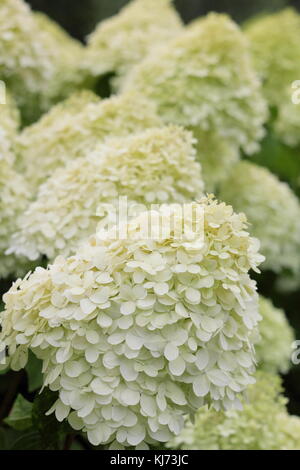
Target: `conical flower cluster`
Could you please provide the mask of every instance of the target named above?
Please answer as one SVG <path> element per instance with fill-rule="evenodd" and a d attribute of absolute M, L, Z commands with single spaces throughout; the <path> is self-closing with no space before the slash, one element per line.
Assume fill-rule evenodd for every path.
<path fill-rule="evenodd" d="M 50 176 L 56 169 L 77 158 L 90 155 L 100 143 L 105 141 L 112 137 L 122 137 L 140 132 L 147 128 L 160 126 L 162 122 L 157 115 L 153 105 L 139 95 L 132 93 L 116 96 L 102 101 L 90 91 L 79 91 L 68 99 L 54 107 L 36 123 L 24 130 L 18 138 L 18 151 L 20 166 L 34 190 Z"/>
<path fill-rule="evenodd" d="M 300 44 L 299 40 L 300 16 L 298 12 L 290 7 L 277 13 L 260 17 L 256 20 L 250 21 L 245 31 L 251 42 L 254 62 L 257 70 L 262 80 L 264 93 L 270 107 L 277 109 L 277 116 L 274 123 L 276 131 L 283 141 L 289 145 L 298 145 L 300 142 L 300 112 L 299 105 L 293 102 L 293 93 L 297 93 L 296 97 L 300 96 L 293 84 L 300 79 Z"/>
<path fill-rule="evenodd" d="M 125 90 L 132 89 L 141 91 L 156 104 L 160 116 L 166 121 L 194 128 L 196 133 L 202 132 L 204 141 L 208 132 L 213 148 L 219 145 L 220 140 L 225 141 L 231 148 L 219 156 L 218 173 L 224 168 L 224 175 L 228 167 L 227 156 L 231 162 L 236 159 L 231 156 L 242 148 L 247 154 L 258 150 L 258 142 L 264 135 L 263 125 L 267 117 L 266 104 L 262 97 L 260 83 L 253 68 L 247 39 L 233 21 L 225 15 L 210 14 L 192 25 L 179 36 L 133 69 L 124 86 Z M 198 154 L 203 167 L 212 167 L 211 156 L 214 152 L 209 151 Z"/>
<path fill-rule="evenodd" d="M 42 255 L 52 259 L 59 254 L 69 255 L 77 248 L 78 244 L 94 233 L 100 220 L 105 225 L 113 211 L 118 209 L 121 196 L 126 196 L 128 201 L 145 204 L 169 202 L 187 202 L 203 195 L 203 185 L 200 164 L 196 161 L 192 134 L 179 127 L 171 126 L 152 129 L 123 139 L 117 138 L 97 148 L 87 157 L 78 158 L 71 162 L 67 166 L 56 171 L 40 189 L 35 200 L 30 205 L 19 222 L 19 227 L 12 240 L 11 251 L 19 255 L 23 255 L 33 260 Z M 118 101 L 116 98 L 116 110 Z"/>
<path fill-rule="evenodd" d="M 4 296 L 5 310 L 1 316 L 0 350 L 6 350 L 11 367 L 16 370 L 25 366 L 29 348 L 43 361 L 44 384 L 60 394 L 52 409 L 59 421 L 67 418 L 73 429 L 86 431 L 91 444 L 109 444 L 113 447 L 141 446 L 169 440 L 181 431 L 185 415 L 194 412 L 207 402 L 217 409 L 239 407 L 239 396 L 253 380 L 254 356 L 251 339 L 259 319 L 256 286 L 248 274 L 251 269 L 256 270 L 262 258 L 258 253 L 258 242 L 247 235 L 244 215 L 234 214 L 231 207 L 205 197 L 200 203 L 187 204 L 184 211 L 179 212 L 178 205 L 165 205 L 156 210 L 141 213 L 138 217 L 125 224 L 126 238 L 115 238 L 110 231 L 100 240 L 95 237 L 73 256 L 67 259 L 59 257 L 47 270 L 40 268 L 23 280 L 18 280 Z M 145 239 L 145 229 L 150 218 L 153 223 L 150 236 Z"/>
<path fill-rule="evenodd" d="M 114 87 L 118 88 L 133 66 L 137 64 L 151 52 L 161 45 L 165 45 L 169 40 L 175 37 L 183 30 L 183 26 L 179 16 L 176 11 L 172 6 L 172 0 L 134 0 L 123 8 L 119 14 L 100 23 L 93 33 L 89 37 L 87 50 L 83 68 L 88 70 L 92 76 L 99 77 L 112 72 L 116 75 L 113 80 Z"/>
<path fill-rule="evenodd" d="M 295 274 L 299 273 L 300 265 L 300 207 L 299 200 L 286 183 L 280 182 L 278 178 L 266 169 L 245 161 L 237 164 L 231 172 L 229 177 L 222 185 L 219 196 L 224 201 L 233 205 L 234 209 L 245 213 L 250 223 L 249 232 L 259 239 L 261 243 L 261 250 L 266 258 L 263 268 L 272 270 L 279 273 L 286 270 Z"/>
<path fill-rule="evenodd" d="M 12 91 L 21 110 L 25 122 L 29 122 L 37 118 L 42 112 L 47 110 L 54 102 L 69 94 L 83 79 L 83 74 L 78 74 L 78 65 L 82 57 L 83 49 L 79 42 L 72 39 L 57 25 L 41 14 L 34 14 L 23 0 L 1 0 L 0 5 L 0 77 Z"/>

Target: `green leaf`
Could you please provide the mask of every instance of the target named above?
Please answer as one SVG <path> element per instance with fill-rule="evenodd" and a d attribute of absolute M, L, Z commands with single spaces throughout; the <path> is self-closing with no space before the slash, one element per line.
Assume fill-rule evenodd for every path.
<path fill-rule="evenodd" d="M 32 430 L 31 432 L 27 432 L 21 435 L 17 439 L 10 447 L 9 445 L 9 450 L 39 450 L 41 449 L 40 445 L 39 434 L 37 431 Z"/>
<path fill-rule="evenodd" d="M 54 414 L 47 416 L 45 414 L 51 407 L 57 399 L 57 394 L 46 389 L 39 395 L 38 395 L 34 401 L 32 413 L 33 425 L 38 432 L 40 437 L 41 448 L 45 450 L 48 449 L 53 450 L 60 449 L 66 433 L 70 432 L 70 428 L 68 424 L 58 422 Z"/>
<path fill-rule="evenodd" d="M 28 381 L 28 390 L 30 393 L 35 391 L 40 388 L 41 388 L 43 382 L 42 369 L 42 361 L 36 358 L 36 357 L 31 351 L 29 354 L 29 359 L 25 369 L 27 373 Z"/>
<path fill-rule="evenodd" d="M 18 395 L 18 396 L 8 417 L 3 421 L 8 425 L 14 429 L 21 431 L 29 429 L 32 425 L 32 409 L 33 405 L 25 399 L 22 395 Z"/>

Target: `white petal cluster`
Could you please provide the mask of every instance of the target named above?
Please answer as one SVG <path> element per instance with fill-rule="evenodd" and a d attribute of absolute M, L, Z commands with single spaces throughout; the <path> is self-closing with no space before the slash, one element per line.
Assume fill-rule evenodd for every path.
<path fill-rule="evenodd" d="M 232 410 L 220 413 L 206 407 L 201 409 L 197 413 L 194 424 L 188 421 L 182 433 L 167 445 L 171 448 L 180 448 L 186 450 L 300 450 L 300 417 L 290 416 L 286 409 L 286 400 L 283 395 L 279 377 L 265 372 L 258 372 L 256 376 L 257 382 L 248 388 L 248 400 L 243 402 L 243 409 L 239 411 Z"/>
<path fill-rule="evenodd" d="M 287 373 L 291 366 L 291 360 L 292 344 L 295 339 L 294 333 L 289 323 L 283 310 L 274 307 L 271 301 L 260 296 L 259 303 L 259 311 L 262 317 L 259 327 L 260 338 L 255 348 L 257 356 L 258 365 L 260 369 L 275 373 Z"/>
<path fill-rule="evenodd" d="M 5 90 L 5 104 L 0 104 L 0 162 L 5 159 L 11 163 L 15 160 L 14 150 L 14 145 L 20 123 L 20 119 L 19 112 L 11 95 Z"/>
<path fill-rule="evenodd" d="M 133 0 L 128 5 L 123 8 L 119 14 L 100 23 L 96 29 L 90 36 L 88 40 L 88 46 L 84 62 L 83 68 L 88 70 L 91 75 L 97 77 L 113 72 L 116 76 L 113 80 L 114 87 L 118 88 L 133 66 L 143 60 L 154 48 L 154 50 L 161 45 L 165 45 L 169 40 L 177 36 L 182 31 L 183 26 L 179 16 L 172 5 L 172 0 Z"/>
<path fill-rule="evenodd" d="M 147 128 L 160 126 L 162 122 L 156 113 L 154 106 L 145 99 L 135 93 L 130 93 L 114 97 L 101 101 L 92 92 L 82 91 L 75 94 L 68 99 L 53 108 L 36 123 L 25 129 L 20 135 L 17 143 L 20 165 L 33 187 L 35 188 L 53 174 L 55 169 L 79 157 L 84 157 L 91 154 L 99 143 L 106 141 L 109 137 L 121 137 L 137 133 Z"/>
<path fill-rule="evenodd" d="M 120 196 L 127 196 L 129 200 L 145 204 L 169 202 L 185 202 L 201 196 L 203 192 L 203 184 L 200 165 L 195 159 L 194 140 L 192 134 L 179 127 L 172 126 L 159 128 L 149 129 L 141 133 L 123 139 L 117 138 L 99 147 L 87 157 L 77 158 L 65 167 L 58 170 L 41 186 L 35 201 L 30 205 L 19 223 L 19 229 L 12 239 L 11 251 L 34 260 L 41 255 L 46 255 L 50 260 L 59 254 L 69 255 L 74 252 L 80 242 L 95 232 L 98 223 L 109 216 L 113 206 L 117 207 Z"/>
<path fill-rule="evenodd" d="M 17 228 L 17 219 L 27 206 L 30 195 L 29 189 L 23 177 L 15 171 L 7 160 L 0 160 L 0 279 L 8 276 L 14 273 L 24 275 L 28 267 L 28 259 L 17 258 L 12 255 L 7 256 L 6 251 L 9 247 L 10 238 Z"/>
<path fill-rule="evenodd" d="M 211 142 L 213 148 L 220 145 L 218 141 L 223 140 L 229 145 L 233 145 L 234 149 L 219 156 L 218 168 L 224 159 L 224 173 L 229 165 L 225 158 L 229 155 L 230 162 L 235 150 L 243 149 L 246 153 L 254 153 L 258 148 L 258 142 L 264 135 L 263 125 L 267 116 L 266 104 L 261 94 L 261 86 L 252 65 L 247 39 L 236 24 L 227 16 L 213 13 L 189 26 L 183 33 L 134 68 L 123 86 L 125 90 L 139 90 L 156 103 L 159 114 L 165 121 L 199 129 L 205 140 L 205 133 L 208 133 L 210 141 L 213 134 L 218 143 Z M 213 150 L 199 155 L 202 165 L 208 159 L 208 167 L 212 166 L 211 157 Z"/>
<path fill-rule="evenodd" d="M 254 61 L 257 70 L 262 80 L 264 93 L 270 106 L 276 108 L 278 115 L 275 119 L 274 125 L 277 132 L 284 142 L 292 146 L 300 144 L 300 110 L 298 105 L 292 103 L 292 95 L 293 91 L 292 86 L 293 82 L 300 79 L 300 44 L 299 40 L 300 16 L 298 12 L 292 8 L 288 8 L 271 15 L 266 15 L 250 22 L 245 31 L 251 43 Z"/>
<path fill-rule="evenodd" d="M 236 211 L 244 211 L 251 225 L 250 232 L 260 240 L 262 252 L 266 258 L 263 268 L 279 272 L 286 270 L 296 273 L 300 270 L 300 205 L 298 199 L 287 184 L 279 181 L 277 177 L 264 168 L 248 162 L 244 161 L 237 164 L 233 169 L 229 177 L 222 185 L 219 196 L 223 200 L 232 205 Z"/>
<path fill-rule="evenodd" d="M 13 93 L 21 109 L 25 122 L 33 121 L 54 102 L 69 94 L 83 79 L 83 75 L 78 74 L 79 66 L 83 52 L 83 48 L 80 43 L 72 39 L 56 24 L 41 14 L 32 13 L 27 3 L 22 0 L 1 0 L 0 5 L 0 79 L 4 80 Z"/>
<path fill-rule="evenodd" d="M 246 232 L 245 216 L 233 213 L 232 207 L 204 197 L 199 203 L 188 203 L 189 211 L 180 213 L 177 205 L 166 205 L 155 211 L 142 213 L 127 224 L 127 238 L 112 239 L 109 232 L 101 241 L 96 236 L 73 256 L 67 259 L 59 257 L 47 270 L 40 268 L 23 280 L 18 279 L 4 297 L 5 310 L 1 315 L 0 351 L 6 348 L 11 367 L 15 370 L 25 366 L 29 348 L 43 361 L 44 384 L 60 395 L 52 409 L 59 421 L 67 418 L 73 429 L 86 431 L 91 444 L 109 444 L 113 447 L 142 446 L 146 443 L 165 442 L 182 429 L 184 415 L 192 413 L 208 402 L 218 409 L 239 407 L 238 397 L 253 380 L 254 362 L 253 346 L 250 339 L 256 329 L 259 318 L 256 285 L 249 275 L 251 269 L 256 270 L 262 258 L 258 253 L 258 243 Z M 160 221 L 161 232 L 158 238 L 143 238 L 143 228 L 151 215 Z"/>

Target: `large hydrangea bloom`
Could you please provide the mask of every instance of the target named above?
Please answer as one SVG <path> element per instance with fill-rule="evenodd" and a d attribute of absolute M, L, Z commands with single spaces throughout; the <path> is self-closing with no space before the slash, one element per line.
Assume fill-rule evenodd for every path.
<path fill-rule="evenodd" d="M 13 252 L 24 255 L 31 259 L 44 255 L 51 259 L 59 254 L 69 255 L 77 247 L 79 242 L 95 232 L 98 222 L 108 217 L 112 209 L 110 205 L 117 207 L 120 196 L 127 196 L 130 201 L 147 204 L 153 203 L 189 201 L 202 195 L 203 189 L 200 164 L 196 161 L 192 134 L 178 127 L 171 126 L 146 130 L 142 133 L 125 138 L 112 140 L 96 149 L 87 157 L 79 158 L 55 172 L 40 189 L 36 198 L 20 220 L 19 230 L 15 235 L 11 244 Z"/>
<path fill-rule="evenodd" d="M 225 173 L 228 167 L 227 156 L 231 162 L 234 149 L 242 149 L 248 154 L 257 150 L 259 141 L 264 135 L 263 124 L 266 119 L 266 104 L 261 95 L 260 84 L 252 66 L 247 40 L 236 24 L 225 15 L 209 14 L 207 17 L 191 25 L 187 30 L 133 69 L 123 88 L 139 90 L 156 103 L 160 115 L 167 122 L 175 123 L 194 128 L 202 132 L 204 140 L 207 132 L 211 140 L 212 132 L 217 142 L 211 141 L 214 149 L 219 140 L 224 140 L 229 144 L 235 148 L 219 156 L 218 169 L 219 174 Z M 213 152 L 209 152 L 198 155 L 203 166 L 208 165 L 207 174 L 212 165 L 210 159 Z M 224 166 L 224 173 L 219 169 Z"/>
<path fill-rule="evenodd" d="M 254 354 L 251 339 L 259 319 L 256 285 L 249 275 L 251 269 L 256 270 L 262 258 L 258 253 L 258 243 L 245 230 L 245 216 L 233 213 L 232 207 L 205 198 L 198 203 L 188 203 L 184 211 L 179 211 L 177 204 L 165 205 L 156 210 L 143 213 L 125 225 L 126 237 L 116 237 L 109 231 L 101 239 L 94 237 L 75 255 L 67 259 L 59 257 L 47 270 L 40 268 L 23 280 L 18 280 L 4 296 L 6 306 L 1 315 L 0 351 L 6 349 L 11 367 L 15 370 L 25 366 L 29 348 L 43 361 L 44 385 L 60 394 L 52 409 L 59 421 L 67 418 L 74 429 L 86 431 L 92 444 L 111 443 L 112 447 L 140 446 L 144 443 L 164 442 L 180 432 L 183 424 L 183 416 L 193 412 L 206 403 L 212 404 L 216 409 L 239 407 L 239 396 L 253 380 Z M 144 237 L 144 230 L 151 216 L 156 236 Z"/>
<path fill-rule="evenodd" d="M 244 211 L 251 225 L 250 232 L 260 240 L 262 252 L 266 258 L 263 268 L 279 272 L 287 270 L 298 274 L 300 267 L 300 207 L 298 199 L 286 183 L 280 182 L 276 176 L 272 174 L 266 169 L 251 163 L 244 161 L 236 165 L 228 178 L 222 185 L 220 192 L 220 198 L 230 204 L 238 211 Z"/>
<path fill-rule="evenodd" d="M 19 112 L 11 95 L 5 90 L 5 103 L 3 104 L 0 103 L 0 162 L 5 159 L 12 163 L 15 158 L 14 149 L 14 145 L 20 123 L 20 119 Z"/>
<path fill-rule="evenodd" d="M 134 93 L 130 93 L 100 101 L 92 92 L 80 91 L 52 109 L 36 123 L 24 130 L 20 135 L 17 143 L 20 164 L 34 188 L 46 180 L 48 176 L 52 175 L 55 169 L 76 158 L 86 156 L 93 152 L 98 144 L 112 137 L 125 136 L 137 133 L 147 128 L 160 126 L 162 122 L 157 115 L 153 105 L 142 97 Z"/>
<path fill-rule="evenodd" d="M 0 79 L 4 80 L 15 95 L 18 104 L 21 108 L 25 122 L 34 120 L 42 112 L 48 109 L 52 103 L 69 94 L 84 78 L 78 73 L 79 63 L 82 57 L 83 49 L 80 43 L 72 39 L 56 24 L 41 14 L 33 14 L 28 5 L 21 0 L 1 0 L 0 5 Z"/>
<path fill-rule="evenodd" d="M 6 255 L 6 251 L 9 247 L 10 238 L 17 228 L 17 219 L 27 206 L 30 195 L 29 189 L 23 177 L 13 169 L 9 162 L 0 159 L 0 279 L 8 276 L 12 274 L 20 274 L 24 275 L 29 265 L 27 258 L 23 259 L 12 255 Z"/>
<path fill-rule="evenodd" d="M 277 108 L 278 116 L 275 120 L 275 128 L 282 140 L 289 145 L 298 145 L 300 142 L 300 114 L 299 105 L 292 104 L 292 85 L 294 81 L 299 80 L 300 74 L 300 44 L 299 40 L 300 20 L 300 15 L 293 8 L 288 8 L 277 13 L 260 17 L 256 20 L 250 21 L 245 30 L 251 42 L 254 60 L 257 70 L 261 77 L 263 82 L 263 89 L 270 106 Z"/>
<path fill-rule="evenodd" d="M 209 450 L 300 450 L 300 418 L 295 416 L 289 416 L 286 409 L 286 400 L 283 396 L 279 377 L 265 372 L 257 372 L 257 384 L 250 386 L 248 390 L 248 400 L 243 402 L 243 409 L 239 411 L 232 410 L 221 413 L 204 407 L 197 412 L 194 425 L 188 421 L 182 433 L 167 446 L 173 448 Z"/>
<path fill-rule="evenodd" d="M 263 88 L 269 103 L 273 106 L 280 106 L 283 100 L 286 96 L 286 88 L 291 86 L 294 81 L 299 79 L 300 73 L 300 49 L 299 38 L 300 16 L 293 8 L 288 8 L 271 15 L 266 15 L 250 21 L 245 31 L 249 39 L 250 39 L 254 62 L 263 81 Z"/>
<path fill-rule="evenodd" d="M 260 337 L 255 347 L 257 356 L 257 360 L 259 368 L 272 372 L 286 373 L 291 366 L 291 347 L 295 338 L 293 330 L 290 325 L 283 310 L 274 307 L 270 300 L 260 297 L 259 302 L 259 310 L 262 317 L 262 320 L 259 325 L 259 329 Z"/>
<path fill-rule="evenodd" d="M 114 86 L 118 88 L 132 67 L 143 59 L 154 49 L 161 45 L 163 45 L 182 31 L 183 26 L 179 16 L 171 4 L 173 0 L 133 0 L 130 4 L 124 7 L 119 14 L 100 23 L 96 29 L 89 37 L 87 50 L 84 63 L 84 67 L 94 76 L 98 77 L 110 73 L 117 74 L 113 81 Z"/>

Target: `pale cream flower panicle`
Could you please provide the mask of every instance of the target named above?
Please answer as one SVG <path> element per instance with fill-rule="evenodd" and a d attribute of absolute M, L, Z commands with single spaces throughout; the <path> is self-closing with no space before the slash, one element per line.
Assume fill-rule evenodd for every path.
<path fill-rule="evenodd" d="M 1 0 L 0 5 L 0 79 L 4 80 L 13 93 L 20 108 L 25 122 L 30 122 L 36 119 L 41 113 L 45 111 L 55 102 L 71 93 L 84 79 L 84 74 L 79 73 L 79 65 L 84 50 L 80 43 L 70 37 L 55 23 L 41 14 L 36 14 L 31 11 L 27 3 L 22 0 Z"/>
<path fill-rule="evenodd" d="M 263 89 L 268 101 L 271 106 L 280 106 L 286 97 L 286 88 L 291 86 L 294 81 L 300 78 L 300 49 L 299 38 L 300 16 L 293 8 L 288 8 L 270 15 L 264 15 L 253 20 L 246 24 L 245 32 L 251 43 L 251 47 L 254 63 L 258 71 L 263 83 Z"/>
<path fill-rule="evenodd" d="M 18 230 L 14 236 L 11 245 L 11 251 L 26 256 L 30 259 L 35 259 L 44 254 L 52 260 L 58 254 L 70 255 L 79 243 L 95 232 L 98 224 L 101 220 L 106 221 L 114 207 L 118 208 L 119 196 L 127 196 L 129 200 L 144 204 L 170 202 L 185 202 L 201 196 L 204 190 L 201 174 L 201 166 L 195 159 L 194 140 L 192 134 L 179 127 L 172 126 L 151 129 L 123 139 L 117 138 L 95 148 L 89 157 L 78 158 L 71 162 L 64 168 L 58 170 L 41 187 L 36 197 L 20 221 Z M 130 129 L 130 122 L 126 127 Z"/>
<path fill-rule="evenodd" d="M 249 275 L 251 269 L 257 270 L 262 258 L 259 254 L 257 240 L 251 238 L 246 230 L 245 217 L 234 213 L 231 207 L 211 199 L 203 198 L 200 202 L 187 204 L 188 212 L 180 212 L 177 205 L 167 204 L 154 211 L 144 212 L 126 224 L 127 238 L 112 239 L 110 232 L 100 240 L 96 235 L 73 256 L 67 259 L 59 257 L 47 270 L 40 268 L 23 280 L 18 280 L 4 296 L 5 308 L 1 315 L 0 349 L 8 351 L 7 361 L 14 370 L 25 366 L 29 348 L 43 361 L 44 385 L 59 393 L 59 397 L 51 410 L 61 422 L 66 418 L 74 429 L 85 431 L 91 444 L 110 444 L 111 448 L 135 447 L 144 448 L 148 444 L 167 441 L 180 432 L 184 422 L 184 414 L 193 413 L 204 404 L 211 404 L 215 409 L 240 407 L 239 397 L 253 380 L 255 358 L 251 338 L 256 330 L 259 319 L 256 285 Z M 162 230 L 160 237 L 144 238 L 143 228 L 150 215 L 160 217 Z"/>
<path fill-rule="evenodd" d="M 243 409 L 239 411 L 233 410 L 219 413 L 206 407 L 198 411 L 194 423 L 187 421 L 184 429 L 179 436 L 172 440 L 167 446 L 173 449 L 177 448 L 189 450 L 300 450 L 300 417 L 290 416 L 286 409 L 287 400 L 282 394 L 281 380 L 278 376 L 265 372 L 260 371 L 256 375 L 257 382 L 248 388 L 248 399 L 243 401 Z"/>
<path fill-rule="evenodd" d="M 69 97 L 54 106 L 35 123 L 25 128 L 19 135 L 16 142 L 17 162 L 18 169 L 25 174 L 31 185 L 35 189 L 50 176 L 60 166 L 64 166 L 67 160 L 71 160 L 75 157 L 74 153 L 69 155 L 69 149 L 64 142 L 72 141 L 72 137 L 69 132 L 80 132 L 76 123 L 85 111 L 94 105 L 100 103 L 101 98 L 89 90 L 81 90 L 74 93 Z M 84 134 L 84 129 L 80 131 Z"/>
<path fill-rule="evenodd" d="M 264 135 L 263 125 L 267 117 L 267 109 L 265 101 L 262 97 L 260 83 L 252 65 L 248 41 L 237 25 L 227 15 L 211 14 L 194 23 L 183 33 L 143 62 L 135 67 L 122 88 L 139 90 L 156 103 L 160 115 L 167 122 L 175 123 L 198 129 L 205 141 L 207 133 L 213 148 L 220 146 L 219 140 L 223 140 L 230 147 L 223 154 L 219 154 L 218 173 L 222 175 L 220 168 L 224 167 L 224 174 L 235 158 L 234 153 L 241 149 L 250 154 L 259 149 L 258 142 Z M 200 162 L 209 169 L 212 165 L 211 159 L 214 152 L 209 149 L 199 153 Z"/>
<path fill-rule="evenodd" d="M 20 135 L 17 143 L 20 166 L 30 181 L 32 186 L 36 188 L 54 173 L 55 169 L 78 157 L 84 157 L 93 152 L 98 144 L 112 137 L 121 137 L 137 133 L 148 128 L 161 126 L 162 122 L 156 113 L 154 106 L 144 98 L 134 92 L 110 98 L 102 101 L 90 91 L 80 91 L 53 108 L 36 123 L 26 128 Z"/>
<path fill-rule="evenodd" d="M 262 317 L 262 320 L 259 325 L 259 337 L 255 348 L 257 356 L 258 368 L 275 373 L 287 373 L 291 366 L 291 360 L 292 344 L 295 339 L 295 336 L 292 327 L 290 326 L 284 311 L 274 307 L 271 301 L 260 296 L 259 303 L 259 310 Z"/>
<path fill-rule="evenodd" d="M 222 185 L 219 195 L 221 199 L 232 205 L 238 211 L 243 211 L 246 215 L 250 224 L 249 232 L 259 239 L 261 243 L 261 251 L 267 259 L 262 267 L 280 273 L 286 270 L 294 274 L 300 273 L 300 205 L 298 199 L 287 184 L 279 181 L 277 177 L 264 168 L 248 162 L 244 161 L 237 164 L 232 170 L 230 175 Z"/>
<path fill-rule="evenodd" d="M 93 77 L 99 77 L 111 73 L 115 74 L 112 83 L 115 89 L 118 89 L 133 66 L 140 62 L 152 51 L 158 47 L 165 44 L 179 34 L 183 29 L 183 25 L 178 14 L 172 4 L 172 0 L 133 0 L 127 5 L 116 15 L 100 23 L 92 34 L 88 37 L 88 45 L 83 63 L 83 69 L 88 71 Z"/>
<path fill-rule="evenodd" d="M 299 145 L 300 141 L 300 110 L 299 105 L 293 103 L 293 94 L 295 91 L 292 86 L 296 80 L 300 80 L 300 43 L 299 39 L 300 21 L 300 16 L 298 12 L 292 8 L 287 8 L 271 15 L 265 15 L 249 22 L 244 29 L 251 42 L 254 62 L 257 70 L 262 80 L 264 93 L 270 107 L 275 108 L 277 112 L 274 123 L 274 127 L 278 136 L 287 144 L 293 146 Z"/>
<path fill-rule="evenodd" d="M 29 188 L 22 175 L 16 172 L 8 161 L 0 158 L 0 280 L 14 274 L 23 276 L 31 267 L 27 257 L 7 255 L 6 252 L 9 247 L 10 238 L 17 228 L 18 219 L 27 206 L 31 193 Z"/>
<path fill-rule="evenodd" d="M 5 103 L 0 103 L 0 162 L 5 159 L 11 163 L 13 163 L 15 159 L 15 142 L 19 128 L 20 122 L 20 117 L 19 112 L 13 99 L 9 92 L 5 88 L 4 93 Z"/>

